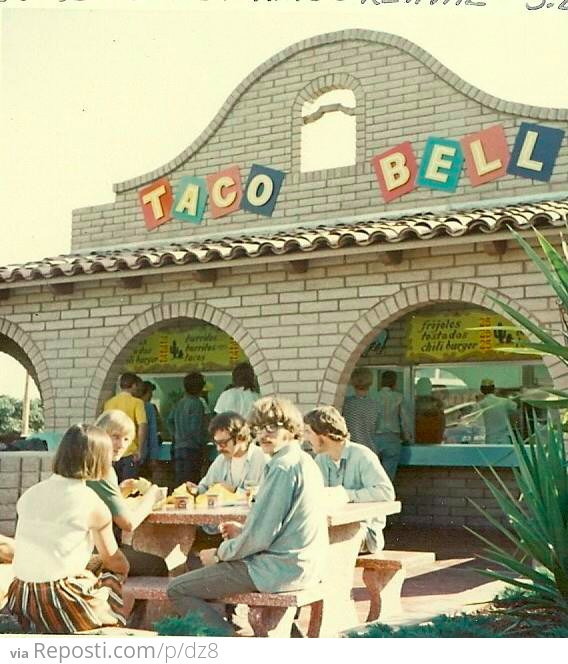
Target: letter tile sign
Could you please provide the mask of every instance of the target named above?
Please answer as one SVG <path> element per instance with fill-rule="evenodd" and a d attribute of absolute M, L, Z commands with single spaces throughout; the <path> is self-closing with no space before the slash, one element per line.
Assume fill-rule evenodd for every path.
<path fill-rule="evenodd" d="M 371 160 L 385 202 L 389 202 L 412 191 L 415 187 L 415 181 L 417 170 L 417 162 L 410 142 L 405 142 L 376 156 Z"/>
<path fill-rule="evenodd" d="M 169 221 L 171 217 L 173 198 L 171 186 L 167 178 L 163 178 L 152 183 L 139 191 L 139 200 L 142 207 L 146 228 L 151 230 Z"/>
<path fill-rule="evenodd" d="M 452 193 L 457 187 L 463 163 L 463 154 L 459 142 L 453 140 L 435 137 L 428 137 L 419 171 L 417 182 L 419 186 L 423 186 Z"/>
<path fill-rule="evenodd" d="M 207 176 L 207 184 L 209 192 L 210 212 L 213 219 L 225 216 L 239 210 L 242 196 L 242 190 L 240 170 L 238 166 L 232 166 L 217 173 Z"/>
<path fill-rule="evenodd" d="M 484 130 L 462 137 L 461 143 L 464 154 L 467 173 L 472 186 L 478 186 L 502 177 L 506 174 L 510 156 L 506 136 L 502 125 L 495 125 Z"/>
<path fill-rule="evenodd" d="M 205 179 L 198 177 L 191 177 L 187 176 L 182 178 L 176 190 L 177 194 L 173 206 L 173 216 L 177 219 L 193 223 L 200 223 L 203 217 L 208 196 Z"/>
<path fill-rule="evenodd" d="M 508 170 L 509 174 L 545 182 L 550 180 L 564 135 L 561 129 L 523 122 L 521 125 L 515 141 Z"/>
<path fill-rule="evenodd" d="M 285 176 L 284 172 L 273 169 L 257 164 L 253 164 L 251 168 L 245 189 L 245 193 L 241 207 L 245 210 L 268 217 L 272 216 L 277 198 L 283 181 Z"/>

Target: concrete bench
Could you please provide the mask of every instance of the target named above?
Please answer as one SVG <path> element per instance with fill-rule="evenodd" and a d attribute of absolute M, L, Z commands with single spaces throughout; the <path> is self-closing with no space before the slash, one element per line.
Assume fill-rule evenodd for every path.
<path fill-rule="evenodd" d="M 394 551 L 385 550 L 370 554 L 362 554 L 357 557 L 356 566 L 363 569 L 362 577 L 370 597 L 370 605 L 366 622 L 378 620 L 382 610 L 386 609 L 388 613 L 401 613 L 400 601 L 402 585 L 408 571 L 428 566 L 435 562 L 435 556 L 434 552 Z"/>
<path fill-rule="evenodd" d="M 278 624 L 288 608 L 310 607 L 311 611 L 307 636 L 311 638 L 319 637 L 323 611 L 323 587 L 311 589 L 287 593 L 241 593 L 219 598 L 218 602 L 228 604 L 242 604 L 249 607 L 249 621 L 255 636 L 266 637 Z M 151 629 L 151 624 L 162 617 L 176 613 L 167 597 L 167 589 L 171 577 L 132 577 L 127 579 L 123 586 L 124 613 L 130 626 L 142 629 Z M 135 602 L 141 603 L 133 615 Z"/>
<path fill-rule="evenodd" d="M 219 601 L 228 604 L 242 604 L 249 607 L 248 616 L 249 622 L 256 637 L 267 637 L 271 631 L 275 629 L 286 612 L 290 608 L 300 609 L 304 607 L 310 607 L 310 618 L 307 633 L 308 638 L 319 638 L 323 614 L 324 590 L 322 584 L 313 588 L 285 593 L 241 593 L 223 597 Z"/>

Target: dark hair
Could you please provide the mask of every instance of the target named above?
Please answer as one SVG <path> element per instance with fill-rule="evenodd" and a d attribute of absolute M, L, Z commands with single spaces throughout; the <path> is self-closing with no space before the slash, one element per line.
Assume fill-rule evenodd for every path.
<path fill-rule="evenodd" d="M 154 392 L 156 388 L 155 384 L 149 381 L 142 381 L 141 383 L 139 392 L 141 396 L 146 396 L 144 395 L 150 394 Z"/>
<path fill-rule="evenodd" d="M 142 382 L 139 376 L 135 375 L 137 374 L 127 372 L 121 375 L 119 383 L 121 389 L 129 389 L 138 384 Z"/>
<path fill-rule="evenodd" d="M 338 410 L 331 406 L 322 406 L 308 412 L 304 417 L 304 423 L 309 426 L 317 435 L 324 435 L 335 441 L 343 441 L 348 438 L 349 432 L 345 420 Z"/>
<path fill-rule="evenodd" d="M 388 387 L 393 388 L 395 387 L 397 380 L 396 372 L 389 370 L 382 372 L 381 379 L 381 387 Z"/>
<path fill-rule="evenodd" d="M 216 432 L 220 430 L 227 430 L 231 435 L 234 438 L 240 437 L 241 439 L 246 438 L 247 442 L 250 441 L 251 435 L 249 426 L 244 418 L 238 413 L 232 411 L 228 411 L 215 415 L 212 419 L 208 428 L 209 434 L 213 437 Z"/>
<path fill-rule="evenodd" d="M 202 374 L 198 372 L 191 372 L 185 376 L 183 382 L 186 393 L 192 396 L 199 396 L 201 393 L 206 382 Z"/>
<path fill-rule="evenodd" d="M 480 392 L 485 395 L 494 393 L 495 391 L 495 386 L 494 384 L 492 385 L 481 385 L 480 388 Z"/>
<path fill-rule="evenodd" d="M 107 476 L 111 468 L 112 450 L 112 444 L 109 435 L 102 429 L 92 425 L 78 424 L 70 427 L 63 436 L 57 449 L 53 464 L 53 472 L 61 476 L 73 479 L 90 480 L 100 480 Z"/>
<path fill-rule="evenodd" d="M 235 386 L 254 391 L 256 390 L 256 383 L 254 370 L 249 362 L 244 362 L 235 366 L 232 371 L 232 380 Z"/>
<path fill-rule="evenodd" d="M 253 431 L 258 428 L 265 426 L 280 426 L 286 429 L 293 434 L 296 439 L 300 439 L 303 434 L 303 422 L 301 413 L 295 405 L 287 399 L 274 396 L 258 399 L 253 405 L 247 420 Z"/>

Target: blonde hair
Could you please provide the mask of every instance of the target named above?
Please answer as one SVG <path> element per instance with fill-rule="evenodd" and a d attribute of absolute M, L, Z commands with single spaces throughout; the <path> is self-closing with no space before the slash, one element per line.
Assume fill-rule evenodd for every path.
<path fill-rule="evenodd" d="M 300 439 L 303 435 L 304 429 L 302 415 L 296 406 L 290 400 L 274 396 L 270 396 L 259 399 L 254 403 L 247 419 L 252 431 L 267 425 L 280 426 L 289 431 L 296 439 Z"/>
<path fill-rule="evenodd" d="M 107 432 L 96 426 L 81 424 L 72 426 L 67 430 L 58 446 L 53 465 L 53 472 L 58 475 L 72 479 L 89 480 L 100 480 L 107 476 L 111 468 L 112 452 L 112 442 Z"/>
<path fill-rule="evenodd" d="M 95 423 L 95 426 L 99 427 L 109 434 L 116 433 L 129 436 L 131 440 L 135 437 L 136 433 L 134 422 L 123 412 L 119 410 L 109 410 L 102 413 L 97 419 Z"/>

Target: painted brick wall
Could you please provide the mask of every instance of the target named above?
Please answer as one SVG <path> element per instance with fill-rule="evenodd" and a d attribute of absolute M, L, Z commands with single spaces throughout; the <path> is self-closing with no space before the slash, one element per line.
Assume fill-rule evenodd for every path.
<path fill-rule="evenodd" d="M 470 202 L 546 193 L 565 190 L 568 171 L 568 150 L 563 146 L 549 184 L 510 176 L 473 189 L 464 172 L 456 193 L 449 195 L 423 187 L 387 205 L 383 204 L 370 162 L 371 157 L 405 140 L 410 140 L 420 161 L 426 138 L 431 135 L 456 139 L 497 123 L 504 124 L 510 148 L 522 120 L 566 128 L 565 112 L 524 106 L 495 99 L 468 85 L 415 45 L 396 36 L 364 31 L 347 31 L 309 40 L 293 46 L 258 68 L 240 85 L 200 137 L 173 162 L 131 182 L 117 185 L 119 191 L 113 203 L 76 210 L 73 219 L 73 250 L 187 238 L 195 234 L 235 231 L 286 224 L 298 225 L 317 220 L 332 222 L 339 218 Z M 252 163 L 260 163 L 285 171 L 287 175 L 272 219 L 241 211 L 214 221 L 207 212 L 200 226 L 172 220 L 150 233 L 146 232 L 137 200 L 137 189 L 166 173 L 174 187 L 184 175 L 206 176 L 234 163 L 240 165 L 245 181 Z M 355 166 L 308 173 L 299 172 L 302 102 L 317 97 L 319 92 L 339 87 L 351 87 L 357 99 L 357 162 Z"/>
<path fill-rule="evenodd" d="M 13 536 L 16 524 L 16 502 L 24 491 L 38 482 L 50 476 L 53 454 L 47 452 L 37 453 L 29 452 L 25 453 L 13 452 L 0 454 L 0 533 L 9 536 Z"/>
<path fill-rule="evenodd" d="M 222 269 L 215 285 L 194 282 L 190 273 L 145 276 L 141 289 L 126 289 L 114 279 L 77 284 L 73 294 L 55 297 L 46 287 L 15 288 L 10 299 L 0 302 L 0 324 L 17 330 L 18 342 L 25 350 L 31 346 L 45 404 L 48 429 L 62 429 L 79 420 L 92 418 L 122 368 L 119 355 L 162 321 L 173 320 L 191 307 L 196 317 L 208 320 L 238 339 L 258 373 L 263 390 L 283 393 L 307 409 L 320 401 L 342 403 L 341 385 L 345 376 L 378 329 L 414 309 L 436 300 L 491 305 L 491 301 L 480 301 L 486 291 L 510 299 L 541 325 L 560 327 L 556 302 L 541 276 L 514 245 L 501 258 L 486 254 L 482 245 L 440 243 L 436 246 L 407 250 L 401 265 L 384 267 L 373 253 L 311 260 L 306 274 L 289 272 L 284 261 Z M 552 372 L 558 386 L 565 379 L 563 367 L 555 366 Z"/>

